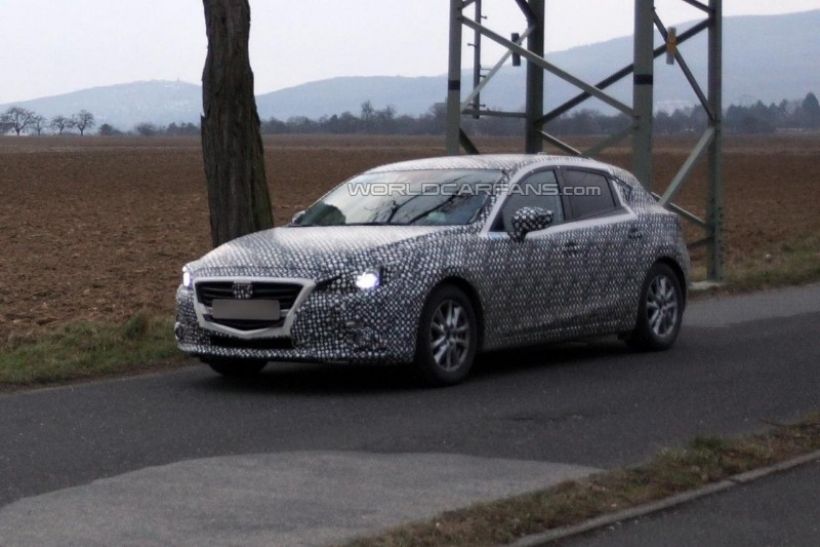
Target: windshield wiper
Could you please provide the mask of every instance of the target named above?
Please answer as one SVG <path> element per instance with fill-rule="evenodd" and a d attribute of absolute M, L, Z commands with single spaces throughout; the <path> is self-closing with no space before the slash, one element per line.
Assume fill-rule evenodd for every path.
<path fill-rule="evenodd" d="M 392 226 L 405 225 L 403 224 L 392 223 L 386 222 L 359 222 L 357 223 L 350 223 L 328 224 L 289 224 L 285 226 L 290 227 L 331 227 L 354 226 Z"/>
<path fill-rule="evenodd" d="M 391 226 L 400 225 L 400 224 L 388 222 L 380 221 L 382 222 L 365 222 L 347 223 L 339 226 Z"/>

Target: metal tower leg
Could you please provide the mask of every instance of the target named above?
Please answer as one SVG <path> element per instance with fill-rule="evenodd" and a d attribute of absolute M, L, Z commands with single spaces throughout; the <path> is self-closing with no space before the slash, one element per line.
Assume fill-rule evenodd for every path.
<path fill-rule="evenodd" d="M 531 60 L 528 60 L 526 77 L 527 81 L 526 94 L 526 119 L 525 152 L 530 153 L 537 153 L 543 151 L 543 136 L 541 132 L 541 119 L 543 115 L 544 103 L 544 69 Z M 529 26 L 534 28 L 527 38 L 527 49 L 539 57 L 544 57 L 545 0 L 529 0 L 529 13 L 530 17 Z"/>
<path fill-rule="evenodd" d="M 654 65 L 654 0 L 635 0 L 634 70 L 633 107 L 635 114 L 635 129 L 633 139 L 633 172 L 647 190 L 652 190 L 652 140 Z"/>
<path fill-rule="evenodd" d="M 722 23 L 722 0 L 709 0 L 710 16 L 708 31 L 708 101 L 713 117 L 710 122 L 714 130 L 714 136 L 708 151 L 709 189 L 707 218 L 709 234 L 709 241 L 707 261 L 707 275 L 711 281 L 722 281 L 724 277 L 723 236 L 723 222 L 724 192 L 722 178 Z"/>
<path fill-rule="evenodd" d="M 447 110 L 446 149 L 448 155 L 456 155 L 460 154 L 461 107 L 460 103 L 462 47 L 462 24 L 460 19 L 463 5 L 462 0 L 450 0 L 449 60 L 448 79 Z"/>
<path fill-rule="evenodd" d="M 482 77 L 482 37 L 479 31 L 475 29 L 473 44 L 474 51 L 473 62 L 473 90 L 480 88 Z M 483 19 L 483 15 L 482 0 L 475 0 L 474 3 L 475 16 L 474 14 L 475 21 L 481 24 Z M 476 119 L 480 119 L 481 102 L 480 97 L 480 93 L 475 93 L 473 100 L 473 108 L 474 112 L 473 117 Z"/>

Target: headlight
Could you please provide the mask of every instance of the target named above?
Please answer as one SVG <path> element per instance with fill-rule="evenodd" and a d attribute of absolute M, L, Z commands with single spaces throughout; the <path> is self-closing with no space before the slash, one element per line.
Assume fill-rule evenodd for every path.
<path fill-rule="evenodd" d="M 367 270 L 357 275 L 355 279 L 355 286 L 362 290 L 371 290 L 379 287 L 381 280 L 381 276 L 379 270 Z"/>
<path fill-rule="evenodd" d="M 186 266 L 182 271 L 182 285 L 187 289 L 192 289 L 192 276 Z"/>

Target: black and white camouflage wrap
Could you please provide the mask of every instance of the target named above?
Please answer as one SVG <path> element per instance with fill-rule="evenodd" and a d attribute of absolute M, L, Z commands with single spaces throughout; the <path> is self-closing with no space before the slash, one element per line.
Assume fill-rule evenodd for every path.
<path fill-rule="evenodd" d="M 195 356 L 264 359 L 274 361 L 301 361 L 403 363 L 413 361 L 419 317 L 428 294 L 441 282 L 456 282 L 473 297 L 482 323 L 481 346 L 485 350 L 628 331 L 635 325 L 641 288 L 648 269 L 658 260 L 670 261 L 688 278 L 689 259 L 677 216 L 659 206 L 629 172 L 587 159 L 541 155 L 490 155 L 451 157 L 404 162 L 376 168 L 368 173 L 437 169 L 491 169 L 504 171 L 503 185 L 511 186 L 533 171 L 547 167 L 578 167 L 597 170 L 608 175 L 622 205 L 620 213 L 601 218 L 561 223 L 528 234 L 524 241 L 514 241 L 508 234 L 490 229 L 505 197 L 503 193 L 492 197 L 476 222 L 458 227 L 400 226 L 282 227 L 249 235 L 225 244 L 186 266 L 195 284 L 204 280 L 282 280 L 303 286 L 296 304 L 289 312 L 283 325 L 274 332 L 233 332 L 207 320 L 194 290 L 180 286 L 177 292 L 177 339 L 180 350 Z M 381 271 L 381 285 L 364 291 L 354 285 L 357 274 L 371 270 Z"/>

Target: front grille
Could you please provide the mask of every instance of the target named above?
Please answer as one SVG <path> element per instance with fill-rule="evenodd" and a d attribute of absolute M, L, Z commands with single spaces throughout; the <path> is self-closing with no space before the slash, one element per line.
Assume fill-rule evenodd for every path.
<path fill-rule="evenodd" d="M 280 309 L 284 312 L 292 308 L 302 288 L 302 285 L 293 283 L 259 282 L 251 283 L 253 291 L 251 299 L 279 300 Z M 234 299 L 233 281 L 199 282 L 196 287 L 198 301 L 206 306 L 210 307 L 215 299 Z"/>
<path fill-rule="evenodd" d="M 210 338 L 211 345 L 218 347 L 237 349 L 255 349 L 260 350 L 293 349 L 293 341 L 289 338 L 267 338 L 247 340 L 240 339 L 222 336 L 212 335 Z"/>
<path fill-rule="evenodd" d="M 278 300 L 281 316 L 277 321 L 236 318 L 224 318 L 216 319 L 210 315 L 209 309 L 203 314 L 206 321 L 227 327 L 243 331 L 249 331 L 283 327 L 286 315 L 293 307 L 303 287 L 301 284 L 264 281 L 251 282 L 251 296 L 245 300 Z M 207 308 L 211 308 L 215 300 L 234 300 L 234 281 L 230 280 L 224 281 L 204 281 L 196 284 L 196 293 L 198 302 Z"/>

